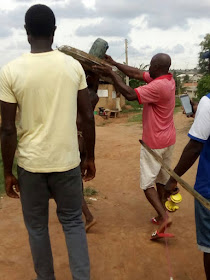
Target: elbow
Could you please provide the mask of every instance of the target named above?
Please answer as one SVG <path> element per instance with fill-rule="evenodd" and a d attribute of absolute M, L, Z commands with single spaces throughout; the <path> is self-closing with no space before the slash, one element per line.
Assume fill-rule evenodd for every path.
<path fill-rule="evenodd" d="M 86 115 L 85 119 L 83 120 L 83 124 L 84 123 L 88 126 L 95 126 L 95 120 L 93 112 L 89 113 L 91 114 Z"/>
<path fill-rule="evenodd" d="M 9 136 L 7 137 L 11 136 L 16 135 L 16 128 L 15 126 L 11 126 L 7 125 L 9 126 L 2 126 L 0 130 L 1 131 L 1 135 L 4 136 Z"/>
<path fill-rule="evenodd" d="M 137 100 L 137 96 L 135 92 L 133 93 L 128 95 L 126 98 L 128 101 L 133 101 Z"/>
<path fill-rule="evenodd" d="M 192 139 L 191 138 L 187 146 L 186 147 L 186 151 L 188 151 L 189 149 L 189 151 L 193 156 L 197 158 L 200 154 L 203 148 L 203 143 L 197 141 Z"/>
<path fill-rule="evenodd" d="M 126 97 L 126 99 L 129 101 L 134 101 L 138 99 L 137 96 L 136 92 L 134 91 L 136 90 L 134 90 L 130 88 L 131 89 L 127 92 Z"/>
<path fill-rule="evenodd" d="M 198 147 L 198 148 L 194 150 L 194 155 L 195 157 L 199 157 L 202 150 L 202 147 Z"/>
<path fill-rule="evenodd" d="M 129 101 L 133 101 L 137 99 L 133 97 L 135 96 L 130 95 L 129 96 L 128 95 L 126 99 Z"/>

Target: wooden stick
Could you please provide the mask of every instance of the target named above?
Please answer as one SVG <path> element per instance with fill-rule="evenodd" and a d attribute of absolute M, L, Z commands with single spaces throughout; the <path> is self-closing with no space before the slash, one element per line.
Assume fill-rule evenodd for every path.
<path fill-rule="evenodd" d="M 60 47 L 59 46 L 58 50 L 66 54 L 71 56 L 80 62 L 85 70 L 87 70 L 92 71 L 92 67 L 93 65 L 108 66 L 113 67 L 105 61 L 104 60 L 92 55 L 78 49 L 74 48 L 70 46 L 65 45 Z M 106 77 L 102 75 L 101 74 L 100 78 L 105 81 L 111 84 L 113 84 L 113 82 L 111 78 L 110 77 Z"/>
<path fill-rule="evenodd" d="M 210 210 L 210 202 L 201 195 L 193 188 L 186 182 L 175 173 L 168 165 L 164 163 L 162 159 L 155 151 L 151 149 L 141 140 L 139 140 L 143 147 L 159 162 L 162 166 L 165 171 L 172 177 L 186 190 L 198 200 L 202 203 L 203 206 Z"/>

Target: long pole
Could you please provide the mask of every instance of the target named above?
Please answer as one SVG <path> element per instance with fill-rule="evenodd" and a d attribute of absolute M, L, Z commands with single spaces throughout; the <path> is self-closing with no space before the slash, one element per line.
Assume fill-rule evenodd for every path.
<path fill-rule="evenodd" d="M 125 60 L 127 66 L 128 64 L 128 41 L 129 40 L 125 39 L 125 58 L 126 62 Z M 126 76 L 126 85 L 129 86 L 129 78 L 130 77 Z"/>

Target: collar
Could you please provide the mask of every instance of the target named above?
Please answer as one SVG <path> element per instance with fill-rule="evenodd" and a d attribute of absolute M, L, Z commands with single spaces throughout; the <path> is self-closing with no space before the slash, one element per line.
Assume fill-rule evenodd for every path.
<path fill-rule="evenodd" d="M 165 79 L 170 80 L 174 77 L 173 76 L 171 73 L 167 73 L 169 74 L 163 75 L 161 76 L 156 78 L 155 80 Z"/>

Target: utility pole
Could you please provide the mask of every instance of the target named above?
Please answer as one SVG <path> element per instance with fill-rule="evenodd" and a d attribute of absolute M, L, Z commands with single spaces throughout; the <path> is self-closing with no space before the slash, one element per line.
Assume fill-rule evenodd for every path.
<path fill-rule="evenodd" d="M 126 65 L 128 65 L 128 41 L 129 40 L 125 39 L 125 53 Z M 126 76 L 126 85 L 129 86 L 129 78 L 130 77 Z"/>

